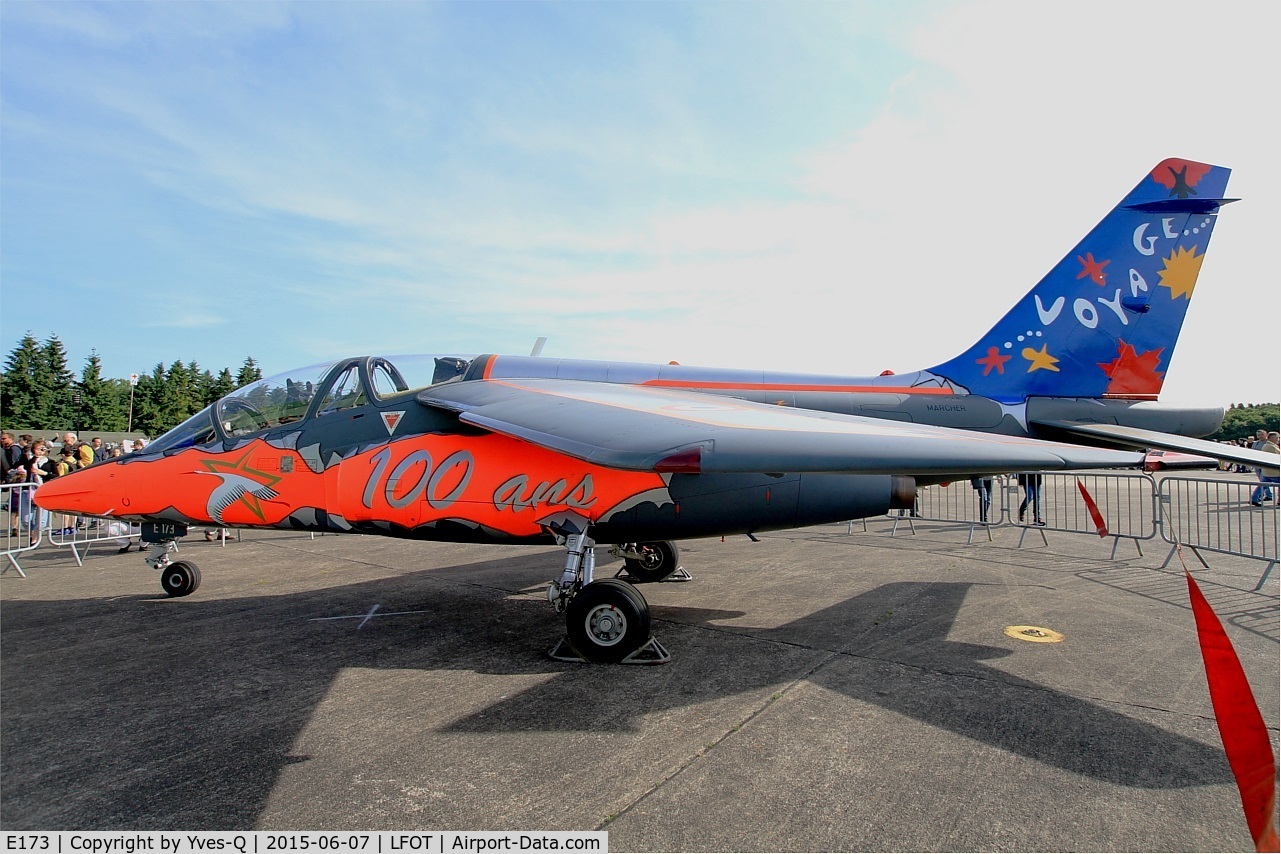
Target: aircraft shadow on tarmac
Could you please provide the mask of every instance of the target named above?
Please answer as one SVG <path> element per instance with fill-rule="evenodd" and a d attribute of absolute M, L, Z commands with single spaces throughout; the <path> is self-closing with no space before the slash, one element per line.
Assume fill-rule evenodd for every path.
<path fill-rule="evenodd" d="M 1068 771 L 1128 787 L 1171 788 L 1225 783 L 1232 779 L 1220 749 L 990 668 L 982 662 L 1008 654 L 1008 650 L 945 640 L 969 583 L 889 583 L 778 628 L 713 627 L 742 613 L 655 606 L 656 629 L 677 659 L 662 667 L 606 667 L 554 663 L 544 654 L 561 634 L 544 601 L 487 587 L 441 582 L 434 572 L 412 572 L 394 578 L 278 596 L 176 600 L 133 598 L 0 602 L 5 652 L 0 668 L 2 757 L 0 819 L 6 828 L 252 828 L 284 767 L 307 758 L 291 755 L 294 743 L 343 670 L 350 668 L 558 675 L 436 729 L 447 733 L 622 732 L 641 729 L 640 717 L 660 712 L 679 722 L 682 708 L 794 683 L 799 677 L 845 696 Z M 370 714 L 411 714 L 431 696 L 384 697 Z M 386 612 L 415 612 L 385 619 L 312 622 L 314 616 L 363 614 L 374 601 Z M 893 631 L 881 624 L 893 610 Z"/>

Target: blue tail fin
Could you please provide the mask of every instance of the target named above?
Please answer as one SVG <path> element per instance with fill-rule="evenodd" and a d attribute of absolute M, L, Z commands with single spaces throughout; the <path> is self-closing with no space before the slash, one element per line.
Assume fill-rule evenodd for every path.
<path fill-rule="evenodd" d="M 1031 396 L 1156 398 L 1162 386 L 1165 370 L 1173 353 L 1220 206 L 1231 200 L 1223 199 L 1230 169 L 1185 160 L 1167 159 L 1159 164 L 989 332 L 958 357 L 929 370 L 960 388 L 1011 404 Z"/>

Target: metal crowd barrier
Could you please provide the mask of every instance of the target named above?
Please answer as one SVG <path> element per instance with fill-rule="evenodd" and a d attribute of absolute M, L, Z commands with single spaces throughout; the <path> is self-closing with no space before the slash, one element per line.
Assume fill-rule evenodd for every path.
<path fill-rule="evenodd" d="M 1002 489 L 1001 483 L 1004 478 L 990 478 L 988 482 L 988 506 L 984 508 L 980 490 L 967 479 L 945 484 L 936 484 L 918 488 L 916 504 L 911 511 L 896 511 L 888 515 L 895 520 L 890 536 L 895 536 L 900 522 L 906 521 L 914 534 L 914 521 L 965 524 L 969 526 L 969 538 L 967 544 L 972 543 L 975 530 L 981 528 L 986 529 L 989 542 L 992 538 L 990 528 L 1001 523 L 1003 506 L 998 496 Z"/>
<path fill-rule="evenodd" d="M 921 487 L 913 511 L 894 511 L 886 516 L 894 521 L 891 537 L 905 520 L 915 533 L 914 521 L 968 525 L 970 544 L 976 528 L 986 528 L 991 541 L 991 527 L 1020 528 L 1019 548 L 1029 531 L 1050 532 L 1099 536 L 1099 529 L 1081 491 L 1082 485 L 1093 500 L 1113 543 L 1112 560 L 1122 540 L 1132 541 L 1142 556 L 1142 543 L 1159 535 L 1173 547 L 1162 568 L 1168 565 L 1180 545 L 1190 548 L 1205 568 L 1210 568 L 1201 552 L 1215 552 L 1267 562 L 1255 590 L 1261 589 L 1278 561 L 1278 503 L 1281 487 L 1271 484 L 1272 498 L 1256 506 L 1250 500 L 1261 483 L 1254 479 L 1165 476 L 1159 481 L 1151 475 L 1127 472 L 1032 472 L 993 478 L 990 509 L 983 515 L 978 490 L 967 480 Z M 1028 495 L 1028 481 L 1040 484 L 1033 497 Z"/>
<path fill-rule="evenodd" d="M 140 525 L 107 518 L 72 516 L 61 514 L 52 514 L 54 518 L 49 523 L 48 540 L 54 547 L 70 549 L 79 567 L 83 565 L 83 559 L 93 544 L 111 542 L 121 551 L 138 543 L 140 536 Z"/>
<path fill-rule="evenodd" d="M 1209 551 L 1266 561 L 1266 567 L 1254 590 L 1260 590 L 1278 561 L 1278 485 L 1272 484 L 1272 499 L 1256 506 L 1251 503 L 1251 495 L 1260 484 L 1257 480 L 1244 481 L 1170 476 L 1160 482 L 1159 500 L 1166 511 L 1166 525 L 1162 528 L 1163 538 L 1173 546 L 1162 567 L 1167 566 L 1181 545 L 1190 548 L 1204 567 L 1210 568 L 1201 552 Z"/>
<path fill-rule="evenodd" d="M 44 514 L 30 500 L 38 485 L 33 483 L 0 484 L 0 506 L 5 517 L 2 542 L 7 563 L 0 570 L 1 575 L 13 568 L 22 577 L 27 577 L 18 560 L 18 555 L 34 550 L 41 544 L 43 529 L 41 522 Z"/>
<path fill-rule="evenodd" d="M 83 558 L 93 544 L 112 542 L 118 547 L 138 542 L 141 526 L 111 519 L 75 516 L 41 510 L 31 500 L 39 484 L 30 483 L 0 484 L 0 506 L 6 518 L 0 543 L 3 547 L 6 563 L 0 570 L 0 575 L 12 569 L 25 579 L 26 575 L 19 561 L 19 555 L 32 551 L 46 542 L 55 547 L 70 549 L 78 565 L 83 567 Z"/>
<path fill-rule="evenodd" d="M 1106 537 L 1113 539 L 1112 560 L 1122 540 L 1131 540 L 1142 556 L 1142 541 L 1155 538 L 1157 531 L 1155 496 L 1156 482 L 1150 475 L 1135 473 L 1061 473 L 1033 472 L 1026 475 L 1040 479 L 1039 502 L 1029 499 L 1024 513 L 1020 517 L 1019 510 L 1027 496 L 1027 487 L 1021 487 L 1017 477 L 1009 479 L 1006 514 L 1013 526 L 1023 529 L 1019 544 L 1020 548 L 1028 530 L 1049 531 L 1100 536 L 1098 527 L 1081 491 L 1082 485 L 1094 502 L 1106 528 Z"/>
<path fill-rule="evenodd" d="M 1086 473 L 1033 472 L 990 478 L 990 505 L 984 513 L 980 491 L 969 479 L 919 488 L 916 506 L 909 514 L 899 511 L 889 516 L 894 520 L 893 537 L 901 521 L 917 521 L 964 524 L 969 527 L 968 543 L 972 543 L 975 529 L 985 528 L 990 541 L 992 527 L 1011 527 L 1021 529 L 1020 548 L 1028 531 L 1050 532 L 1098 534 L 1098 529 L 1077 484 L 1083 485 L 1094 501 L 1107 527 L 1107 536 L 1113 539 L 1113 558 L 1122 539 L 1132 540 L 1142 555 L 1141 541 L 1156 537 L 1155 482 L 1149 475 L 1134 473 Z M 1027 483 L 1036 484 L 1032 495 L 1028 495 Z"/>

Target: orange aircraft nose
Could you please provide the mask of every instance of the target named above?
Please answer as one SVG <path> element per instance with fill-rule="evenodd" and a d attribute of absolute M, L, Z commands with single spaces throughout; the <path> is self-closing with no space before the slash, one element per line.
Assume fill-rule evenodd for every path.
<path fill-rule="evenodd" d="M 109 489 L 119 469 L 119 463 L 107 462 L 67 474 L 44 483 L 35 491 L 34 500 L 37 506 L 47 511 L 90 516 L 108 516 L 120 508 L 111 506 L 115 490 Z"/>

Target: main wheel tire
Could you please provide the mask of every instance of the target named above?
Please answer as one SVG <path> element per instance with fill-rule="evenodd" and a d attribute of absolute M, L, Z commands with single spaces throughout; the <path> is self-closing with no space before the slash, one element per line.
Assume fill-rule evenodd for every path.
<path fill-rule="evenodd" d="M 679 565 L 679 551 L 677 545 L 670 541 L 636 543 L 636 549 L 643 556 L 639 559 L 625 559 L 626 571 L 641 583 L 653 583 L 661 581 L 673 573 Z"/>
<path fill-rule="evenodd" d="M 650 636 L 651 622 L 648 604 L 640 592 L 626 582 L 612 578 L 595 581 L 581 589 L 570 602 L 566 610 L 567 637 L 574 649 L 589 661 L 597 663 L 618 663 L 648 642 Z"/>
<path fill-rule="evenodd" d="M 171 597 L 180 597 L 189 595 L 198 588 L 201 580 L 201 575 L 197 566 L 189 561 L 180 560 L 172 563 L 163 570 L 161 576 L 161 582 L 163 590 Z"/>

